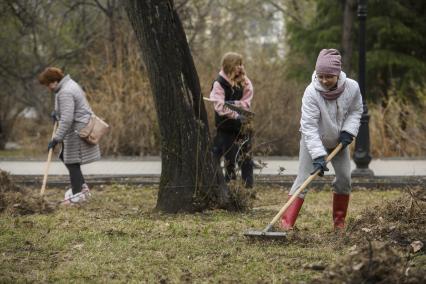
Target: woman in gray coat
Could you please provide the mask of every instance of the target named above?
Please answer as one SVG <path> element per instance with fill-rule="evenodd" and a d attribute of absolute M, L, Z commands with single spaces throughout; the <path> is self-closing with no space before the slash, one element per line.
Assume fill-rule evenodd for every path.
<path fill-rule="evenodd" d="M 61 69 L 54 67 L 48 67 L 38 77 L 39 82 L 51 91 L 55 93 L 55 111 L 51 114 L 55 121 L 58 121 L 59 125 L 52 139 L 48 145 L 48 150 L 53 149 L 58 143 L 62 144 L 62 149 L 59 157 L 63 161 L 69 172 L 71 185 L 72 188 L 65 193 L 65 203 L 79 202 L 84 201 L 89 194 L 89 189 L 84 179 L 81 169 L 81 165 L 93 162 L 100 159 L 100 150 L 98 145 L 92 145 L 87 143 L 79 137 L 78 132 L 88 123 L 90 118 L 93 113 L 88 103 L 84 92 L 80 86 L 68 75 L 65 76 Z"/>

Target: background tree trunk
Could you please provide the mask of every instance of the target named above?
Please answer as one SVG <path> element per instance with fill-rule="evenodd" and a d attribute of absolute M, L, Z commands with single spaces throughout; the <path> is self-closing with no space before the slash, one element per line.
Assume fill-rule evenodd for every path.
<path fill-rule="evenodd" d="M 211 149 L 207 117 L 201 93 L 198 77 L 183 28 L 174 6 L 171 0 L 144 1 L 128 0 L 125 6 L 129 18 L 138 39 L 148 74 L 155 103 L 161 136 L 162 168 L 159 192 L 156 209 L 167 212 L 190 212 L 202 210 L 212 206 L 230 209 L 234 209 L 227 186 L 224 182 L 218 163 L 214 161 Z"/>
<path fill-rule="evenodd" d="M 0 150 L 4 150 L 5 149 L 6 141 L 7 143 L 6 139 L 6 136 L 3 130 L 1 118 L 0 119 Z"/>

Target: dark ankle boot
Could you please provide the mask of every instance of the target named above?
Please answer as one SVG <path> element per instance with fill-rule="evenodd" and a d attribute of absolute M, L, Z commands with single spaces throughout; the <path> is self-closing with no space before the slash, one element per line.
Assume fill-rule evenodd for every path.
<path fill-rule="evenodd" d="M 282 215 L 281 226 L 283 229 L 288 230 L 292 229 L 295 223 L 298 216 L 300 210 L 304 201 L 304 199 L 298 196 L 291 204 Z M 291 195 L 289 195 L 289 200 L 291 197 Z"/>
<path fill-rule="evenodd" d="M 334 228 L 337 229 L 343 229 L 345 226 L 345 217 L 346 217 L 349 200 L 350 195 L 348 194 L 343 194 L 333 193 L 333 216 Z"/>

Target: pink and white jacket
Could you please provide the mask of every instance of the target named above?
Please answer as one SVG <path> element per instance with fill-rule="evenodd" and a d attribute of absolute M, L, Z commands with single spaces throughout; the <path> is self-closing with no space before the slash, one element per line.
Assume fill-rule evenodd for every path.
<path fill-rule="evenodd" d="M 210 95 L 210 99 L 214 101 L 214 108 L 217 114 L 221 116 L 225 116 L 233 119 L 237 119 L 238 113 L 229 109 L 224 106 L 225 96 L 225 92 L 219 82 L 215 81 L 212 89 Z M 253 86 L 250 80 L 245 76 L 245 85 L 242 98 L 239 100 L 235 101 L 235 105 L 243 108 L 249 110 L 251 105 L 251 101 L 253 97 Z M 222 69 L 218 74 L 231 84 L 231 81 Z"/>

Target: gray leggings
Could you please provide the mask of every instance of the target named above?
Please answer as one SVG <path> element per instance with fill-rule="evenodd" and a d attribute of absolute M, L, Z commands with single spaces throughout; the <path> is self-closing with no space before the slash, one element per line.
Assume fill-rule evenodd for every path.
<path fill-rule="evenodd" d="M 350 155 L 349 148 L 347 147 L 342 150 L 335 156 L 331 162 L 335 172 L 335 177 L 333 182 L 334 192 L 341 194 L 350 194 L 351 190 L 351 174 Z M 305 144 L 303 136 L 300 142 L 299 161 L 298 174 L 296 179 L 292 186 L 290 191 L 290 195 L 293 195 L 294 193 L 303 183 L 310 175 L 313 170 L 313 161 L 306 147 L 306 142 Z M 304 196 L 307 192 L 306 188 L 305 191 L 300 194 L 299 197 L 304 198 Z"/>

